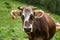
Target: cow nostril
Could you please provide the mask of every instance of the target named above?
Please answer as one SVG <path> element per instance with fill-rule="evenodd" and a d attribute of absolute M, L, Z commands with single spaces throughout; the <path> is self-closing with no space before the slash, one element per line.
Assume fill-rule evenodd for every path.
<path fill-rule="evenodd" d="M 24 28 L 24 30 L 31 30 L 31 28 Z"/>
<path fill-rule="evenodd" d="M 31 29 L 32 28 L 28 29 L 31 30 Z"/>

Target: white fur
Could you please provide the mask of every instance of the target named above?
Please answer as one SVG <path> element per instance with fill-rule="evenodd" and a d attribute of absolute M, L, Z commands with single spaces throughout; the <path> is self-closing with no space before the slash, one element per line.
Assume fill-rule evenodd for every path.
<path fill-rule="evenodd" d="M 22 14 L 24 15 L 25 19 L 24 21 L 28 21 L 30 17 L 30 14 L 33 14 L 33 12 L 31 8 L 29 7 L 25 9 L 30 9 L 30 11 L 28 13 L 24 11 L 26 10 L 24 9 Z"/>
<path fill-rule="evenodd" d="M 25 18 L 24 21 L 24 28 L 28 28 L 25 26 L 25 21 L 28 21 L 29 23 L 30 14 L 33 14 L 33 12 L 31 8 L 29 7 L 27 8 L 31 10 L 27 12 L 26 12 L 24 8 L 22 15 L 23 14 Z M 29 28 L 33 29 L 32 28 L 32 24 L 30 24 Z M 32 33 L 32 30 L 31 31 Z"/>

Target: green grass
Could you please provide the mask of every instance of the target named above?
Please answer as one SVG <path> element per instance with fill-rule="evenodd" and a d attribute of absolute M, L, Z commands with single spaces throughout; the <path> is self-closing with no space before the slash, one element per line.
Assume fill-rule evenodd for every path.
<path fill-rule="evenodd" d="M 28 4 L 16 1 L 12 0 L 0 0 L 0 40 L 28 40 L 27 35 L 23 30 L 21 18 L 20 19 L 12 20 L 10 13 L 11 10 L 17 9 L 18 6 L 27 6 Z M 51 39 L 56 40 L 60 40 L 60 32 L 57 32 L 53 38 Z M 60 16 L 56 15 L 57 14 L 52 14 L 52 15 L 54 18 L 56 22 L 60 22 L 60 17 L 59 19 Z M 5 4 L 5 2 L 9 3 L 9 6 Z M 12 8 L 9 7 L 10 5 L 11 7 Z"/>

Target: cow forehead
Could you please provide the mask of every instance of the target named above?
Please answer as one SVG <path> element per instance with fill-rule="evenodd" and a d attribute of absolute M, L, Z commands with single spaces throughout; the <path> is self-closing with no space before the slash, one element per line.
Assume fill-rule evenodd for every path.
<path fill-rule="evenodd" d="M 24 9 L 33 9 L 31 7 L 27 7 Z"/>
<path fill-rule="evenodd" d="M 23 13 L 21 13 L 25 16 L 32 14 L 33 14 L 33 11 L 31 7 L 26 7 L 23 9 Z"/>

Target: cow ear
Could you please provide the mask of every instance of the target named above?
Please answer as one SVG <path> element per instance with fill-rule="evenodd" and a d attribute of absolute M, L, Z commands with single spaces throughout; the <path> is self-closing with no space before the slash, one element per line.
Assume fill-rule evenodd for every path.
<path fill-rule="evenodd" d="M 21 10 L 12 10 L 11 13 L 12 19 L 15 19 L 19 16 L 21 16 L 22 12 Z"/>
<path fill-rule="evenodd" d="M 34 17 L 35 16 L 35 12 L 33 12 Z"/>
<path fill-rule="evenodd" d="M 14 16 L 12 16 L 13 21 L 15 19 L 17 18 Z"/>
<path fill-rule="evenodd" d="M 43 10 L 42 10 L 34 10 L 35 16 L 39 16 L 45 13 L 44 12 Z"/>
<path fill-rule="evenodd" d="M 34 16 L 36 16 L 36 10 L 34 10 L 33 13 Z"/>

